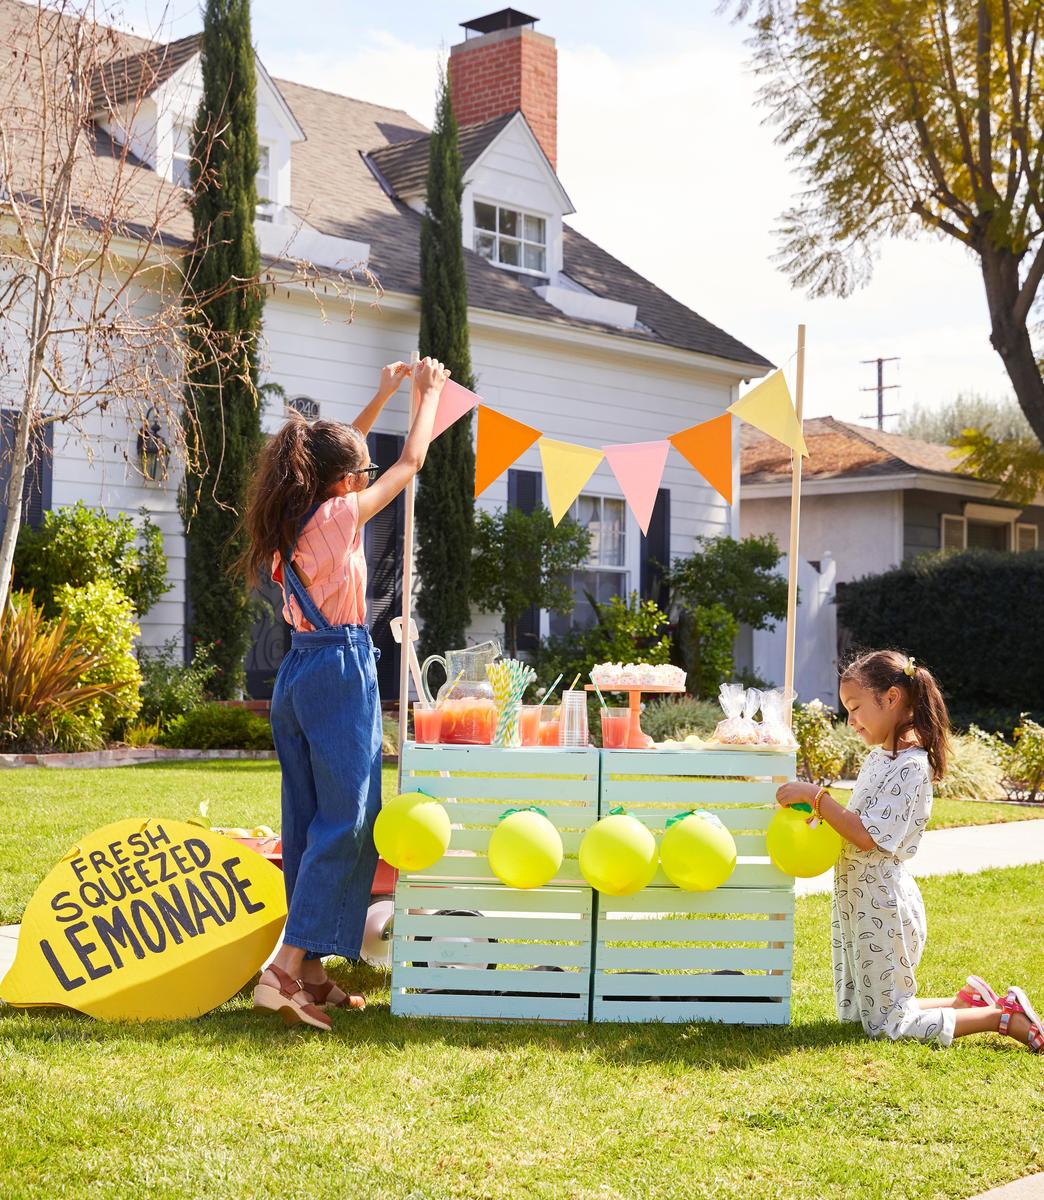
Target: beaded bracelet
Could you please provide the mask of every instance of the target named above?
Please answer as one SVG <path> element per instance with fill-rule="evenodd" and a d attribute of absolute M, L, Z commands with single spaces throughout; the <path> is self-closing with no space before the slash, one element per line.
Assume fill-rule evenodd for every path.
<path fill-rule="evenodd" d="M 813 816 L 817 819 L 822 819 L 820 808 L 820 803 L 823 796 L 829 796 L 827 789 L 821 787 L 817 792 L 812 803 L 812 810 Z"/>

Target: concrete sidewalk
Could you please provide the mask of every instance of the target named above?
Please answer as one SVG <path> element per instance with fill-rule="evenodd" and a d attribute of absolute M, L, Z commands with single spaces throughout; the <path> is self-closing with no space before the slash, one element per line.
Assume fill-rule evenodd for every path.
<path fill-rule="evenodd" d="M 994 1188 L 971 1199 L 973 1200 L 1044 1200 L 1044 1174 L 1035 1174 L 1023 1178 L 1012 1183 Z"/>
<path fill-rule="evenodd" d="M 913 876 L 923 876 L 960 873 L 971 873 L 995 867 L 1010 867 L 1044 862 L 1044 818 L 1024 821 L 929 831 L 923 837 L 915 857 L 908 865 Z M 819 877 L 796 880 L 796 895 L 801 896 L 831 891 L 833 872 L 829 871 Z"/>

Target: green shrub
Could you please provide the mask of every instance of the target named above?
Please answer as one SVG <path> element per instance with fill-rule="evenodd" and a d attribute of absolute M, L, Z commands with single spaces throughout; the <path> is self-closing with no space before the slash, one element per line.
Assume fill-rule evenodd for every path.
<path fill-rule="evenodd" d="M 142 675 L 140 720 L 144 722 L 156 722 L 163 728 L 176 716 L 184 715 L 206 702 L 206 687 L 213 673 L 209 647 L 197 646 L 190 666 L 184 665 L 182 653 L 172 638 L 157 649 L 141 647 L 138 655 Z"/>
<path fill-rule="evenodd" d="M 698 696 L 711 697 L 716 695 L 721 684 L 731 679 L 733 672 L 733 648 L 739 625 L 723 604 L 715 603 L 683 612 L 679 621 L 678 636 L 682 662 L 686 670 L 688 687 Z"/>
<path fill-rule="evenodd" d="M 705 739 L 713 731 L 722 714 L 720 707 L 716 702 L 685 697 L 668 697 L 651 701 L 646 706 L 641 719 L 642 730 L 658 742 L 669 739 L 682 740 L 691 733 Z"/>
<path fill-rule="evenodd" d="M 159 722 L 146 722 L 140 720 L 128 726 L 124 731 L 122 739 L 125 744 L 134 747 L 140 747 L 153 746 L 159 744 L 161 733 L 161 727 Z"/>
<path fill-rule="evenodd" d="M 0 613 L 0 750 L 36 752 L 53 749 L 72 750 L 93 749 L 103 743 L 93 718 L 93 706 L 102 698 L 106 686 L 100 682 L 87 683 L 84 678 L 102 663 L 92 648 L 64 618 L 48 622 L 29 596 L 12 595 L 12 601 Z"/>
<path fill-rule="evenodd" d="M 90 649 L 96 660 L 83 674 L 83 683 L 101 685 L 104 689 L 81 714 L 93 723 L 99 737 L 105 739 L 136 716 L 140 707 L 141 671 L 133 651 L 135 638 L 141 633 L 130 600 L 113 584 L 106 580 L 99 580 L 82 587 L 62 585 L 55 592 L 55 604 L 80 643 Z"/>
<path fill-rule="evenodd" d="M 1002 756 L 996 743 L 982 736 L 980 731 L 974 728 L 966 733 L 958 733 L 951 736 L 948 764 L 944 778 L 934 784 L 934 795 L 950 799 L 991 801 L 1000 798 L 1004 791 L 1003 782 Z"/>
<path fill-rule="evenodd" d="M 813 700 L 805 704 L 795 704 L 793 708 L 793 731 L 798 742 L 797 761 L 799 776 L 811 782 L 822 785 L 828 785 L 841 778 L 845 757 L 841 744 L 835 736 L 835 728 L 830 710 L 819 700 Z"/>
<path fill-rule="evenodd" d="M 842 719 L 832 724 L 828 739 L 831 754 L 840 758 L 841 762 L 838 779 L 851 780 L 856 778 L 869 749 L 857 732 Z"/>
<path fill-rule="evenodd" d="M 1019 720 L 1022 709 L 1037 717 L 1044 712 L 1044 621 L 1037 619 L 1044 591 L 1044 551 L 1015 554 L 977 550 L 920 556 L 900 568 L 843 585 L 838 590 L 838 618 L 860 648 L 892 647 L 913 655 L 938 676 L 955 726 L 964 729 L 972 723 L 989 730 L 1010 730 Z M 974 631 L 975 644 L 982 652 L 969 652 L 969 631 Z"/>
<path fill-rule="evenodd" d="M 591 668 L 601 662 L 637 662 L 659 664 L 670 662 L 670 642 L 667 617 L 653 601 L 639 599 L 637 592 L 632 592 L 627 602 L 615 596 L 606 604 L 595 604 L 596 624 L 587 629 L 577 629 L 562 637 L 550 637 L 543 642 L 534 657 L 541 685 L 548 686 L 559 673 L 563 675 L 561 687 L 567 687 L 579 672 L 582 682 L 588 682 Z"/>
<path fill-rule="evenodd" d="M 161 734 L 161 744 L 171 748 L 208 750 L 218 749 L 272 750 L 273 742 L 270 724 L 266 719 L 245 708 L 208 703 L 173 718 Z"/>
<path fill-rule="evenodd" d="M 1044 791 L 1044 726 L 1029 718 L 1028 714 L 1023 714 L 1020 723 L 1014 730 L 1013 745 L 1004 752 L 1002 762 L 1006 790 L 1011 797 L 1035 801 Z"/>
<path fill-rule="evenodd" d="M 103 510 L 89 508 L 80 501 L 73 506 L 47 511 L 38 530 L 23 524 L 19 532 L 14 561 L 15 587 L 33 592 L 48 617 L 58 612 L 57 595 L 63 584 L 78 588 L 106 580 L 125 594 L 139 616 L 145 613 L 170 589 L 162 533 L 143 508 L 140 529 L 125 513 L 111 518 Z"/>

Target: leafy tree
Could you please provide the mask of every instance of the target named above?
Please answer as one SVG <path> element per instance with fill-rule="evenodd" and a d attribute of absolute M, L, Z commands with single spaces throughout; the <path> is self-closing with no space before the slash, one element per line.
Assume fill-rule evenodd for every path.
<path fill-rule="evenodd" d="M 192 612 L 190 631 L 195 640 L 212 646 L 215 673 L 210 689 L 222 699 L 239 694 L 252 619 L 249 592 L 244 581 L 231 570 L 244 549 L 245 533 L 240 522 L 248 477 L 262 440 L 257 382 L 257 340 L 261 327 L 263 300 L 261 287 L 248 285 L 220 294 L 215 285 L 224 280 L 257 280 L 260 260 L 254 229 L 258 151 L 256 131 L 256 87 L 249 0 L 206 0 L 201 50 L 203 95 L 194 126 L 191 205 L 195 240 L 188 258 L 187 274 L 195 290 L 214 295 L 189 322 L 187 337 L 190 342 L 204 334 L 226 340 L 233 362 L 202 362 L 187 375 L 188 436 L 194 453 L 185 481 L 183 512 L 186 524 L 186 565 Z"/>
<path fill-rule="evenodd" d="M 108 582 L 120 590 L 130 601 L 138 617 L 148 611 L 170 588 L 161 530 L 151 520 L 146 509 L 141 510 L 143 520 L 139 529 L 124 513 L 112 518 L 101 509 L 89 508 L 80 500 L 75 505 L 47 511 L 38 530 L 24 525 L 20 530 L 14 559 L 15 585 L 23 591 L 31 591 L 47 616 L 57 615 L 56 593 L 63 584 L 80 589 L 97 582 Z"/>
<path fill-rule="evenodd" d="M 995 399 L 975 393 L 961 394 L 948 403 L 933 408 L 916 403 L 899 415 L 898 432 L 902 435 L 937 444 L 945 444 L 961 437 L 966 429 L 988 429 L 994 437 L 1003 439 L 1033 436 L 1031 427 L 1016 402 L 1009 398 Z"/>
<path fill-rule="evenodd" d="M 470 414 L 456 422 L 431 445 L 418 480 L 416 499 L 416 560 L 420 587 L 416 607 L 422 621 L 421 654 L 442 653 L 447 647 L 462 646 L 470 617 L 469 599 L 474 511 L 474 453 Z M 463 180 L 457 125 L 452 108 L 448 84 L 444 70 L 440 75 L 436 118 L 429 142 L 426 208 L 421 227 L 421 315 L 419 337 L 420 354 L 440 359 L 451 370 L 453 379 L 464 387 L 474 388 L 469 344 L 467 285 L 463 245 L 461 203 Z"/>
<path fill-rule="evenodd" d="M 1044 92 L 1041 86 L 1044 8 L 1035 0 L 737 0 L 737 14 L 752 17 L 756 68 L 766 78 L 760 94 L 805 180 L 799 203 L 782 215 L 780 259 L 793 281 L 815 295 L 847 295 L 870 278 L 875 245 L 885 237 L 911 236 L 926 230 L 956 240 L 978 259 L 990 316 L 990 340 L 1003 362 L 1020 405 L 1038 440 L 1044 441 L 1044 381 L 1027 326 L 1044 276 Z"/>
<path fill-rule="evenodd" d="M 585 527 L 567 517 L 556 527 L 548 510 L 540 505 L 529 513 L 513 507 L 492 514 L 481 510 L 476 513 L 470 599 L 480 610 L 503 614 L 509 653 L 515 658 L 518 652 L 518 623 L 531 606 L 561 613 L 570 613 L 575 602 L 567 574 L 585 564 L 590 552 L 590 534 Z"/>
<path fill-rule="evenodd" d="M 695 553 L 675 560 L 667 576 L 673 602 L 680 610 L 676 639 L 676 651 L 688 673 L 688 687 L 700 696 L 714 696 L 721 682 L 732 677 L 734 664 L 732 650 L 739 623 L 755 629 L 770 629 L 786 615 L 787 583 L 775 570 L 780 558 L 780 550 L 772 534 L 738 540 L 728 537 L 696 539 L 699 548 Z"/>

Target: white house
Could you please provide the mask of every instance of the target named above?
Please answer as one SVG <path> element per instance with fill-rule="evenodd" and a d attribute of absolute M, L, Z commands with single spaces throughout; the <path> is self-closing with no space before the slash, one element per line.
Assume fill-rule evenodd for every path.
<path fill-rule="evenodd" d="M 534 19 L 509 9 L 466 24 L 467 38 L 450 50 L 449 67 L 465 172 L 463 232 L 467 251 L 471 345 L 478 392 L 490 405 L 557 438 L 592 445 L 660 438 L 720 414 L 737 397 L 739 384 L 766 373 L 767 359 L 684 306 L 573 229 L 566 220 L 574 209 L 556 172 L 557 72 L 555 42 L 533 28 Z M 407 356 L 416 343 L 419 308 L 419 236 L 427 160 L 427 131 L 406 113 L 269 76 L 258 62 L 258 131 L 262 160 L 257 230 L 263 253 L 272 260 L 289 251 L 331 268 L 363 264 L 378 277 L 384 293 L 375 305 L 361 288 L 352 322 L 339 302 L 324 323 L 312 297 L 280 288 L 265 306 L 264 380 L 281 384 L 294 407 L 311 415 L 349 421 L 370 396 L 383 363 Z M 600 466 L 576 504 L 575 513 L 597 533 L 592 561 L 575 583 L 602 598 L 631 591 L 660 595 L 655 564 L 692 551 L 695 536 L 741 532 L 736 505 L 731 508 L 679 457 L 671 453 L 648 537 L 642 537 L 607 463 Z M 164 187 L 184 181 L 187 127 L 199 96 L 198 38 L 187 38 L 164 46 L 136 43 L 111 77 L 99 80 L 97 122 L 109 138 L 132 145 L 143 178 Z M 172 589 L 143 620 L 143 639 L 150 644 L 183 636 L 186 618 L 183 536 L 172 486 L 145 481 L 124 453 L 138 431 L 116 427 L 90 463 L 76 442 L 56 435 L 52 459 L 35 482 L 38 507 L 84 500 L 115 513 L 149 508 L 164 528 Z M 369 529 L 371 618 L 383 649 L 382 682 L 393 695 L 397 670 L 385 622 L 400 606 L 395 587 L 402 555 L 394 509 Z M 481 504 L 531 506 L 545 498 L 535 447 L 482 496 Z M 248 671 L 253 694 L 266 695 L 284 644 L 284 629 L 273 608 L 258 626 Z M 372 437 L 372 455 L 381 464 L 397 456 L 406 426 L 406 388 L 388 406 Z M 586 618 L 582 603 L 572 618 L 538 617 L 542 632 Z M 475 613 L 474 637 L 497 632 L 496 617 Z M 0 19 L 9 32 L 22 4 L 0 0 Z M 286 415 L 281 404 L 268 407 L 265 426 L 275 430 Z M 120 96 L 147 95 L 131 122 Z M 734 483 L 739 486 L 739 438 L 734 446 Z"/>

